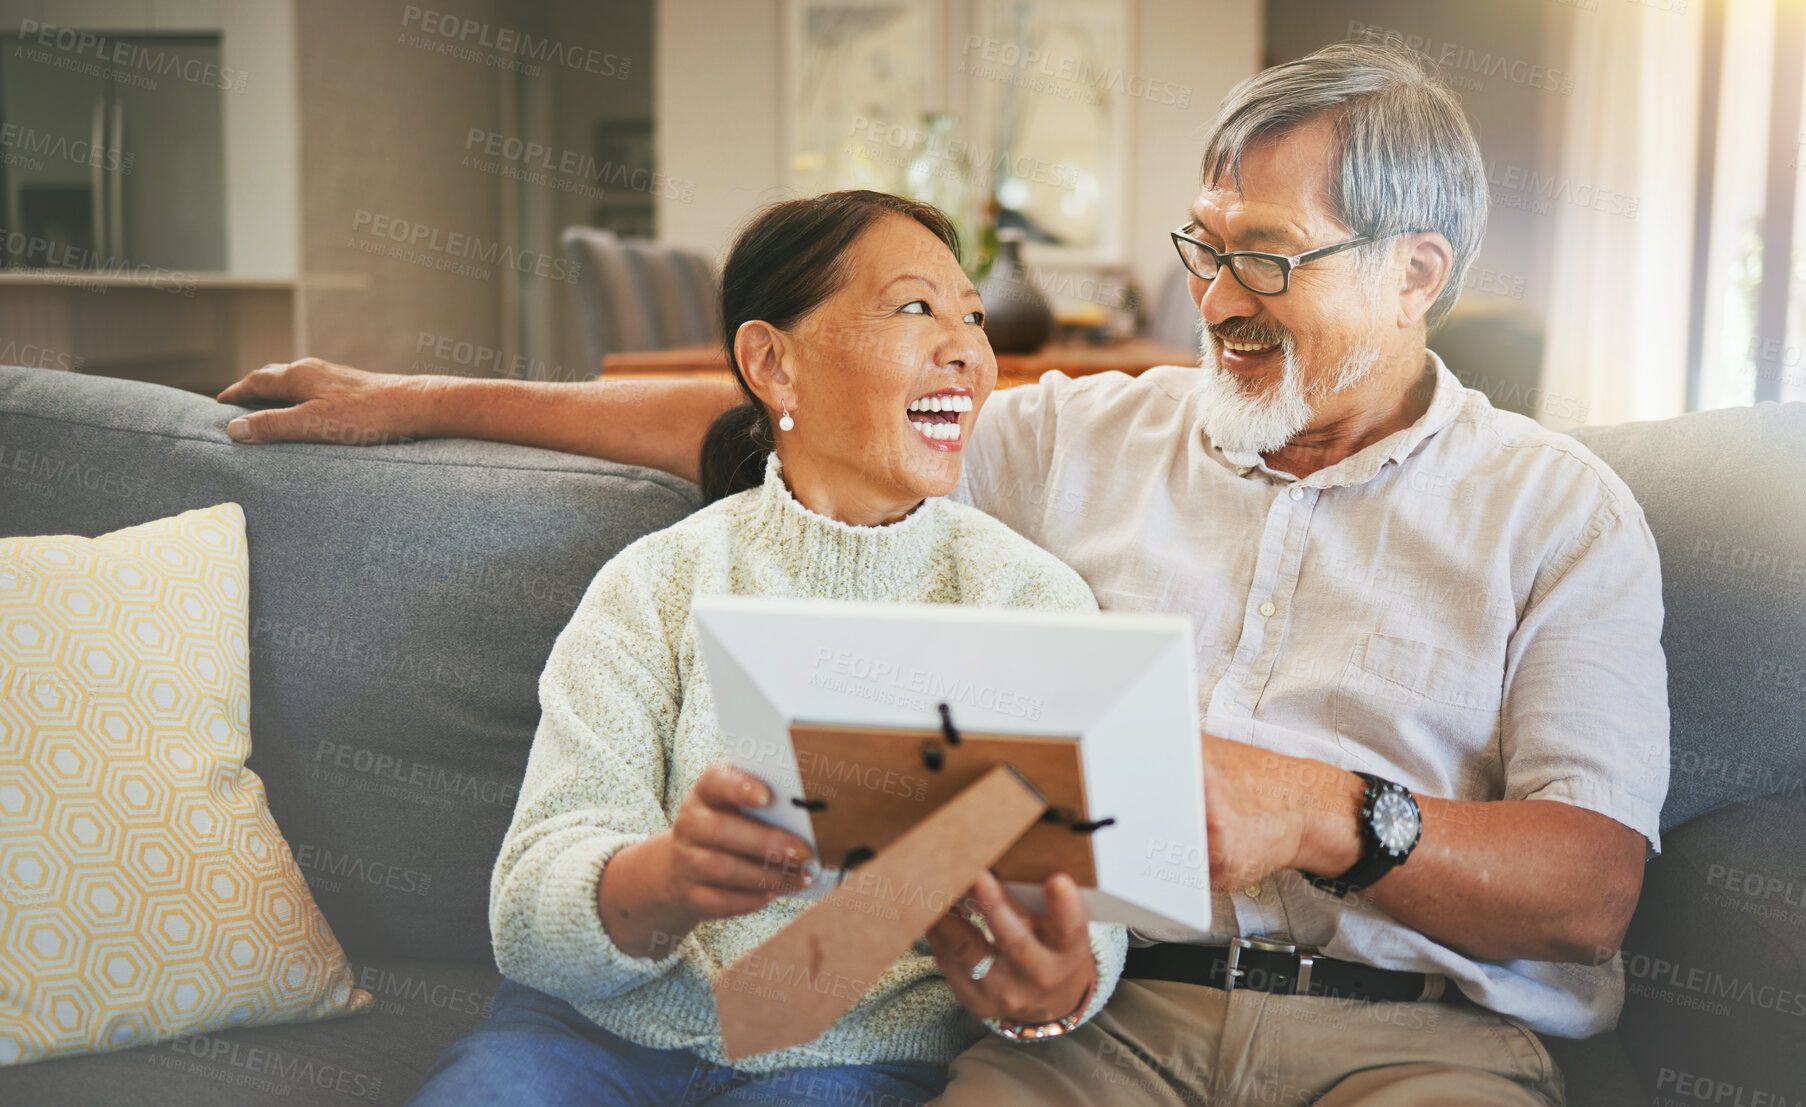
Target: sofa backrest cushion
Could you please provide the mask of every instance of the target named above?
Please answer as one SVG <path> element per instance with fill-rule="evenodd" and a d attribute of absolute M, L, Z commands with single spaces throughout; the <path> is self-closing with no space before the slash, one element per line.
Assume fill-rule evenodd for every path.
<path fill-rule="evenodd" d="M 241 410 L 158 386 L 0 366 L 0 536 L 69 533 L 91 536 L 228 499 L 244 505 L 251 553 L 252 757 L 278 821 L 343 945 L 354 955 L 488 958 L 487 883 L 538 720 L 536 678 L 550 646 L 597 569 L 631 540 L 679 520 L 698 504 L 693 485 L 661 473 L 519 447 L 454 440 L 374 447 L 234 445 L 222 429 Z M 1647 513 L 1662 556 L 1673 753 L 1664 828 L 1753 795 L 1806 793 L 1806 403 L 1703 412 L 1662 421 L 1580 429 L 1574 434 L 1624 477 Z"/>
<path fill-rule="evenodd" d="M 489 877 L 512 811 L 538 718 L 537 677 L 552 644 L 596 571 L 626 543 L 686 516 L 698 503 L 693 485 L 668 475 L 544 451 L 470 441 L 432 441 L 386 446 L 238 446 L 222 430 L 239 409 L 159 386 L 31 369 L 0 368 L 0 536 L 69 533 L 87 537 L 228 500 L 243 505 L 250 553 L 251 767 L 265 782 L 272 811 L 334 932 L 352 955 L 487 959 Z"/>
<path fill-rule="evenodd" d="M 1622 476 L 1643 507 L 1658 545 L 1664 582 L 1664 632 L 1672 715 L 1670 787 L 1661 822 L 1665 830 L 1711 810 L 1752 797 L 1781 793 L 1806 799 L 1806 402 L 1704 411 L 1666 420 L 1580 429 L 1574 435 Z"/>

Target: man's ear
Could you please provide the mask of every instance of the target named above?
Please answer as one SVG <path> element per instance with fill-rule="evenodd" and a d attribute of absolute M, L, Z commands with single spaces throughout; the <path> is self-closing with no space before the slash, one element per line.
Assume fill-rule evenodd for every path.
<path fill-rule="evenodd" d="M 1453 251 L 1446 238 L 1438 232 L 1427 232 L 1403 237 L 1404 265 L 1400 271 L 1398 324 L 1402 329 L 1419 325 L 1445 288 L 1453 272 Z"/>
<path fill-rule="evenodd" d="M 791 381 L 786 368 L 789 355 L 789 336 L 762 320 L 744 322 L 736 331 L 734 347 L 735 358 L 749 387 L 768 406 L 777 407 L 787 402 L 794 407 L 794 398 L 791 394 Z"/>

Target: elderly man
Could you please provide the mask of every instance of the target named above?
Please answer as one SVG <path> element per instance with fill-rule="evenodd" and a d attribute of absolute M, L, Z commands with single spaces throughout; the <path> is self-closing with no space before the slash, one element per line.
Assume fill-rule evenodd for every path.
<path fill-rule="evenodd" d="M 1657 552 L 1638 505 L 1620 479 L 1573 440 L 1492 408 L 1426 349 L 1426 333 L 1449 312 L 1482 238 L 1487 194 L 1480 154 L 1455 98 L 1421 59 L 1377 45 L 1339 44 L 1245 80 L 1226 99 L 1204 153 L 1201 194 L 1174 238 L 1203 321 L 1202 366 L 1070 380 L 1059 374 L 993 398 L 969 452 L 962 495 L 1075 566 L 1107 609 L 1186 612 L 1194 620 L 1203 708 L 1213 933 L 1143 933 L 1105 1013 L 1074 1033 L 1027 1045 L 990 1037 L 957 1060 L 946 1102 L 1386 1104 L 1561 1104 L 1563 1080 L 1538 1036 L 1587 1037 L 1614 1025 L 1624 990 L 1617 950 L 1637 899 L 1666 787 L 1668 723 Z M 731 388 L 705 383 L 560 385 L 379 377 L 311 361 L 252 373 L 222 399 L 300 403 L 234 421 L 235 438 L 271 442 L 340 423 L 382 435 L 479 435 L 694 472 L 703 428 L 736 398 Z M 963 1000 L 983 1014 L 987 985 L 964 974 L 987 951 L 973 932 L 940 935 L 937 951 Z"/>

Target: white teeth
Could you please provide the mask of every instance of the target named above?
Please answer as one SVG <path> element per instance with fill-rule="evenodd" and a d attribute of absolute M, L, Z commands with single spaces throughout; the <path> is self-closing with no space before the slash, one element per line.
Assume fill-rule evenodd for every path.
<path fill-rule="evenodd" d="M 937 441 L 958 441 L 960 437 L 960 427 L 957 422 L 949 423 L 925 423 L 912 421 L 912 426 L 925 437 Z"/>
<path fill-rule="evenodd" d="M 1223 338 L 1223 343 L 1226 348 L 1238 352 L 1248 352 L 1268 349 L 1270 345 L 1234 341 Z"/>
<path fill-rule="evenodd" d="M 908 411 L 933 412 L 963 412 L 972 410 L 972 401 L 970 397 L 953 395 L 926 397 L 911 402 L 907 409 Z"/>

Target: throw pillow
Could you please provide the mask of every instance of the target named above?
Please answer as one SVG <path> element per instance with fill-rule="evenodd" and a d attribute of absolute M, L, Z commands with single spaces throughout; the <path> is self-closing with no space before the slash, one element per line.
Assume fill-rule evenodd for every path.
<path fill-rule="evenodd" d="M 91 539 L 70 536 L 0 539 L 0 1065 L 139 1045 L 175 1035 L 344 1015 L 369 1006 L 269 812 L 261 780 L 244 766 L 250 752 L 247 638 L 248 565 L 243 512 L 228 502 Z"/>

